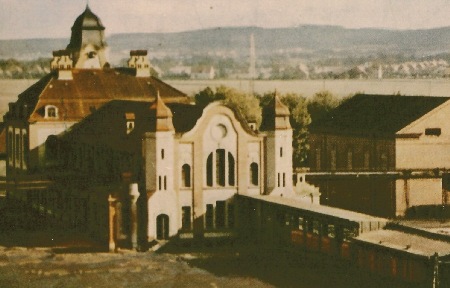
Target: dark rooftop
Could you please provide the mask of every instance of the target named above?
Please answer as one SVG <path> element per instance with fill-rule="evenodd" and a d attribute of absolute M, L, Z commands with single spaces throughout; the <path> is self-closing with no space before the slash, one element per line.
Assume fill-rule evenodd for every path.
<path fill-rule="evenodd" d="M 310 128 L 311 133 L 319 133 L 342 134 L 366 136 L 371 136 L 394 137 L 395 133 L 439 106 L 450 99 L 449 97 L 406 96 L 390 95 L 392 96 L 380 95 L 372 95 L 358 94 L 345 101 L 335 109 L 331 111 L 323 118 L 315 122 L 311 123 Z"/>
<path fill-rule="evenodd" d="M 153 101 L 156 97 L 158 90 L 164 102 L 188 102 L 189 100 L 185 94 L 156 78 L 152 77 L 135 77 L 132 70 L 128 69 L 112 69 L 94 70 L 72 69 L 73 80 L 58 80 L 55 73 L 49 74 L 20 94 L 17 103 L 20 106 L 27 105 L 28 113 L 28 119 L 30 122 L 39 121 L 79 121 L 91 113 L 93 109 L 97 109 L 109 101 L 122 99 L 126 100 L 147 101 Z M 44 119 L 44 109 L 46 105 L 54 105 L 59 109 L 61 117 L 58 119 Z"/>

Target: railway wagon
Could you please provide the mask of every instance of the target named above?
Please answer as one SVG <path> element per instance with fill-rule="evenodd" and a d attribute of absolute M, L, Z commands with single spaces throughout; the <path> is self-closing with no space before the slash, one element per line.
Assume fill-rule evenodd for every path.
<path fill-rule="evenodd" d="M 381 218 L 327 206 L 307 203 L 294 199 L 265 195 L 239 195 L 240 211 L 240 219 L 242 219 L 240 235 L 247 240 L 256 244 L 298 249 L 321 253 L 334 257 L 351 260 L 352 254 L 350 242 L 352 238 L 364 233 L 384 228 L 389 220 Z"/>

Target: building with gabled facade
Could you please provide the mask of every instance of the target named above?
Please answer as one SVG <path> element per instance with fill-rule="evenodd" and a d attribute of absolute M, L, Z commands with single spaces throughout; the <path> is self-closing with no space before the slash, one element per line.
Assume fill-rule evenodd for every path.
<path fill-rule="evenodd" d="M 311 170 L 309 181 L 319 186 L 322 194 L 321 203 L 338 207 L 386 217 L 403 216 L 409 210 L 416 206 L 429 205 L 446 205 L 449 200 L 447 173 L 450 164 L 450 138 L 445 118 L 450 113 L 449 98 L 445 97 L 362 95 L 356 95 L 346 101 L 324 118 L 310 125 L 310 153 L 309 158 Z"/>
<path fill-rule="evenodd" d="M 104 28 L 99 18 L 88 7 L 73 24 L 71 41 L 65 50 L 54 51 L 51 64 L 52 72 L 22 93 L 4 116 L 6 129 L 8 198 L 18 200 L 67 226 L 88 230 L 104 241 L 108 236 L 111 244 L 126 242 L 136 248 L 138 242 L 143 243 L 177 236 L 191 238 L 232 237 L 237 223 L 235 194 L 260 195 L 271 194 L 287 197 L 295 195 L 292 180 L 292 131 L 289 121 L 289 111 L 276 96 L 264 109 L 263 122 L 259 130 L 255 123 L 249 123 L 235 109 L 218 102 L 212 103 L 205 107 L 193 105 L 185 94 L 150 75 L 150 64 L 146 50 L 131 50 L 127 68 L 112 68 L 107 61 L 107 46 L 104 37 Z"/>

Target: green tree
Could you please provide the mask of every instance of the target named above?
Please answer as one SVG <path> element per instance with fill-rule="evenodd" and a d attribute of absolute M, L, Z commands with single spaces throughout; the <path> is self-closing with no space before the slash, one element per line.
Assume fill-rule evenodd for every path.
<path fill-rule="evenodd" d="M 205 106 L 214 101 L 223 101 L 223 103 L 232 107 L 238 111 L 247 121 L 252 122 L 256 122 L 258 126 L 261 122 L 261 110 L 258 98 L 253 95 L 241 92 L 241 91 L 221 85 L 222 86 L 217 87 L 215 91 L 209 87 L 205 88 L 205 89 L 198 92 L 195 96 L 195 101 L 197 105 Z"/>
<path fill-rule="evenodd" d="M 325 90 L 315 93 L 311 100 L 308 101 L 307 106 L 312 121 L 316 121 L 325 116 L 328 112 L 337 107 L 340 103 L 339 99 L 330 92 Z"/>

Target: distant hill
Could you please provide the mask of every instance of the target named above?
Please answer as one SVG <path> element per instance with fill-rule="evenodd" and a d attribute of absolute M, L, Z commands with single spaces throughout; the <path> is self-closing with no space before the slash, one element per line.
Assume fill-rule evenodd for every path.
<path fill-rule="evenodd" d="M 450 51 L 450 27 L 422 30 L 349 29 L 336 26 L 324 26 L 307 25 L 291 28 L 264 28 L 252 27 L 218 28 L 175 33 L 149 33 L 127 34 L 112 34 L 107 40 L 111 49 L 112 63 L 127 57 L 129 49 L 148 49 L 153 57 L 169 55 L 217 55 L 237 57 L 247 57 L 249 49 L 249 37 L 252 32 L 255 36 L 255 40 L 257 55 L 261 56 L 292 52 L 308 55 L 345 55 L 355 56 L 382 53 L 392 54 L 397 53 L 428 56 Z M 50 58 L 52 50 L 64 49 L 69 42 L 68 38 L 61 39 L 0 40 L 0 59 L 15 58 L 21 60 L 36 59 L 40 57 Z"/>

